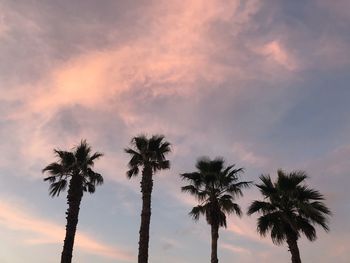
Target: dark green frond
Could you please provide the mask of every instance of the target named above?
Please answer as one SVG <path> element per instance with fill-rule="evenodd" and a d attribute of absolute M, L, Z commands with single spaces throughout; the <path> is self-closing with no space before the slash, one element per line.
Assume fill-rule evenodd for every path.
<path fill-rule="evenodd" d="M 158 170 L 163 170 L 170 169 L 170 162 L 169 160 L 165 160 L 163 161 L 155 162 L 153 166 L 155 171 Z"/>
<path fill-rule="evenodd" d="M 166 141 L 162 143 L 159 148 L 159 152 L 163 154 L 163 155 L 171 152 L 171 144 L 168 142 Z"/>
<path fill-rule="evenodd" d="M 295 189 L 300 183 L 304 181 L 307 177 L 306 173 L 302 171 L 295 171 L 289 174 L 287 174 L 281 170 L 278 170 L 278 175 L 277 184 L 278 188 L 283 189 L 281 190 L 287 191 Z"/>
<path fill-rule="evenodd" d="M 296 219 L 298 228 L 299 228 L 301 232 L 303 232 L 305 236 L 306 236 L 308 240 L 313 241 L 315 240 L 317 236 L 316 235 L 316 231 L 314 227 L 311 224 L 310 220 L 307 219 L 300 216 L 299 215 Z"/>
<path fill-rule="evenodd" d="M 139 173 L 139 169 L 136 165 L 136 167 L 129 169 L 126 173 L 126 174 L 129 179 L 133 177 L 138 175 Z"/>
<path fill-rule="evenodd" d="M 249 188 L 252 184 L 252 182 L 249 182 L 244 181 L 240 182 L 231 184 L 228 186 L 226 191 L 231 194 L 235 196 L 243 196 L 242 188 Z"/>
<path fill-rule="evenodd" d="M 131 168 L 137 167 L 143 165 L 144 163 L 143 157 L 139 154 L 134 154 L 130 156 L 132 157 L 131 158 L 128 164 L 128 167 Z"/>
<path fill-rule="evenodd" d="M 198 172 L 194 172 L 190 173 L 186 173 L 180 174 L 181 178 L 184 180 L 189 181 L 195 183 L 200 183 L 202 179 L 201 178 L 201 174 Z"/>
<path fill-rule="evenodd" d="M 203 156 L 205 157 L 202 157 L 197 160 L 196 167 L 201 173 L 208 172 L 210 171 L 210 165 L 211 159 L 210 161 L 209 157 Z"/>
<path fill-rule="evenodd" d="M 49 176 L 43 179 L 45 181 L 49 181 L 51 183 L 55 182 L 57 178 L 57 176 Z"/>
<path fill-rule="evenodd" d="M 138 167 L 143 167 L 147 166 L 151 167 L 153 173 L 154 173 L 160 170 L 169 169 L 170 167 L 170 161 L 165 159 L 165 155 L 171 151 L 169 142 L 163 141 L 164 137 L 163 135 L 154 135 L 149 139 L 144 135 L 139 135 L 141 136 L 134 137 L 131 142 L 132 148 L 126 148 L 124 151 L 132 156 L 128 164 L 129 170 L 127 173 L 128 179 L 136 175 L 140 172 Z"/>
<path fill-rule="evenodd" d="M 262 182 L 262 184 L 256 184 L 256 185 L 260 190 L 261 193 L 266 197 L 267 197 L 277 192 L 273 184 L 269 175 L 262 175 L 259 177 Z"/>
<path fill-rule="evenodd" d="M 196 197 L 200 203 L 201 211 L 196 206 L 191 212 L 192 217 L 197 220 L 201 214 L 197 211 L 205 212 L 206 219 L 208 224 L 215 225 L 222 227 L 226 227 L 226 214 L 230 214 L 234 213 L 239 216 L 241 216 L 242 212 L 238 204 L 233 202 L 236 197 L 243 195 L 242 190 L 241 189 L 249 186 L 252 182 L 238 182 L 238 174 L 243 172 L 243 168 L 235 169 L 233 164 L 225 168 L 223 158 L 219 157 L 212 160 L 207 157 L 202 157 L 197 160 L 196 166 L 197 171 L 190 173 L 184 173 L 180 175 L 182 179 L 190 183 L 189 185 L 182 187 L 182 192 L 187 192 Z"/>
<path fill-rule="evenodd" d="M 296 194 L 298 199 L 301 200 L 324 200 L 324 198 L 322 194 L 318 191 L 313 189 L 311 189 L 306 186 L 298 186 L 296 189 Z"/>
<path fill-rule="evenodd" d="M 65 190 L 67 185 L 67 181 L 63 179 L 61 180 L 60 180 L 49 185 L 51 186 L 49 187 L 50 193 L 49 191 L 50 195 L 50 196 L 54 197 L 55 196 L 59 196 L 60 192 Z"/>
<path fill-rule="evenodd" d="M 257 212 L 259 213 L 266 214 L 276 211 L 276 207 L 272 204 L 268 202 L 260 201 L 253 201 L 253 203 L 249 206 L 247 214 L 250 215 Z"/>
<path fill-rule="evenodd" d="M 205 207 L 200 205 L 193 207 L 189 214 L 193 219 L 197 221 L 199 219 L 200 215 L 205 215 L 206 211 L 205 212 Z"/>
<path fill-rule="evenodd" d="M 139 152 L 136 151 L 130 148 L 126 148 L 125 147 L 124 152 L 129 154 L 132 155 L 139 155 L 141 159 L 142 157 Z"/>
<path fill-rule="evenodd" d="M 262 216 L 258 218 L 257 226 L 257 230 L 260 235 L 262 236 L 266 236 L 269 230 L 273 227 L 274 223 L 278 223 L 278 219 L 273 220 L 269 214 Z"/>
<path fill-rule="evenodd" d="M 90 154 L 91 150 L 91 147 L 87 144 L 86 140 L 82 140 L 80 144 L 75 149 L 74 154 L 78 164 L 82 165 L 86 164 L 89 158 L 88 158 Z"/>
<path fill-rule="evenodd" d="M 185 186 L 181 187 L 181 191 L 184 192 L 190 193 L 192 195 L 196 195 L 194 196 L 198 195 L 199 191 L 198 188 L 194 187 L 196 186 L 190 185 Z"/>
<path fill-rule="evenodd" d="M 89 182 L 94 185 L 102 185 L 104 181 L 104 180 L 101 174 L 95 172 L 90 168 L 88 168 L 87 173 L 87 177 Z"/>
<path fill-rule="evenodd" d="M 95 192 L 95 184 L 88 182 L 86 185 L 85 189 L 83 190 L 86 191 L 92 194 L 93 193 Z"/>
<path fill-rule="evenodd" d="M 103 154 L 99 152 L 94 153 L 90 156 L 91 151 L 91 147 L 87 144 L 86 140 L 82 140 L 80 144 L 73 149 L 73 152 L 57 150 L 54 150 L 56 155 L 59 159 L 58 162 L 52 163 L 47 166 L 43 169 L 43 172 L 47 172 L 52 175 L 45 178 L 44 177 L 44 181 L 48 181 L 50 184 L 50 196 L 58 196 L 60 192 L 65 190 L 67 186 L 67 182 L 73 177 L 79 176 L 81 178 L 82 186 L 83 190 L 88 191 L 92 194 L 95 190 L 95 186 L 103 183 L 103 177 L 98 173 L 94 172 L 91 168 L 94 164 L 94 160 L 96 160 L 102 156 Z"/>
<path fill-rule="evenodd" d="M 306 173 L 302 171 L 296 171 L 288 174 L 279 169 L 276 182 L 272 183 L 270 176 L 260 176 L 262 184 L 257 185 L 266 201 L 255 201 L 250 205 L 247 213 L 250 215 L 254 213 L 259 213 L 263 215 L 258 218 L 257 229 L 261 235 L 265 236 L 268 231 L 271 231 L 271 238 L 275 244 L 281 244 L 287 237 L 292 235 L 298 237 L 303 234 L 311 241 L 316 240 L 316 234 L 315 225 L 320 225 L 325 231 L 329 231 L 328 222 L 328 218 L 331 214 L 329 208 L 321 201 L 325 198 L 316 190 L 310 188 L 302 184 L 307 177 Z"/>
<path fill-rule="evenodd" d="M 271 231 L 271 238 L 274 244 L 279 245 L 281 245 L 286 239 L 286 233 L 285 226 L 282 222 L 278 222 L 272 226 Z"/>
<path fill-rule="evenodd" d="M 65 172 L 65 168 L 60 164 L 55 162 L 53 163 L 52 163 L 45 167 L 42 171 L 43 173 L 48 172 L 52 175 L 55 176 L 63 175 Z"/>
<path fill-rule="evenodd" d="M 221 199 L 220 202 L 221 210 L 226 213 L 229 214 L 235 213 L 238 217 L 240 217 L 242 216 L 242 212 L 240 206 L 238 204 L 234 203 L 229 199 Z"/>
<path fill-rule="evenodd" d="M 208 198 L 208 192 L 207 192 L 204 190 L 200 190 L 193 185 L 189 185 L 181 187 L 182 192 L 186 192 L 191 194 L 191 195 L 195 196 L 195 197 L 199 202 L 203 202 L 204 200 Z"/>
<path fill-rule="evenodd" d="M 95 152 L 89 159 L 87 164 L 92 166 L 94 165 L 94 161 L 97 160 L 103 156 L 104 156 L 104 154 L 99 152 Z"/>
<path fill-rule="evenodd" d="M 136 148 L 137 149 L 141 152 L 145 152 L 147 150 L 148 146 L 148 140 L 145 135 L 139 135 L 141 136 L 137 136 L 132 139 L 131 144 L 133 144 Z"/>
<path fill-rule="evenodd" d="M 76 163 L 76 159 L 73 153 L 72 152 L 57 150 L 55 149 L 54 151 L 59 159 L 61 165 L 67 169 L 70 169 Z"/>
<path fill-rule="evenodd" d="M 233 164 L 230 169 L 231 170 L 226 171 L 227 169 L 224 171 L 225 176 L 227 173 L 227 177 L 231 179 L 229 180 L 236 181 L 237 181 L 240 174 L 242 174 L 244 172 L 244 168 L 232 169 L 234 166 Z"/>

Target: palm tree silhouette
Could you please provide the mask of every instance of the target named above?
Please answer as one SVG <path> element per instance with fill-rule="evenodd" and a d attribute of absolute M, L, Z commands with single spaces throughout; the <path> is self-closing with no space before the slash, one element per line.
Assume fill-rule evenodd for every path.
<path fill-rule="evenodd" d="M 277 181 L 273 183 L 269 175 L 263 175 L 259 177 L 262 183 L 257 185 L 261 193 L 264 197 L 265 201 L 253 201 L 248 210 L 248 215 L 255 213 L 263 214 L 258 219 L 257 226 L 257 230 L 262 236 L 266 236 L 270 230 L 272 240 L 277 246 L 286 241 L 292 256 L 292 263 L 301 263 L 301 259 L 297 242 L 301 235 L 304 234 L 308 240 L 313 241 L 316 239 L 316 234 L 315 225 L 320 225 L 325 231 L 329 231 L 328 222 L 328 215 L 332 215 L 330 211 L 322 201 L 325 197 L 316 190 L 310 188 L 303 183 L 307 176 L 304 171 L 297 171 L 290 173 L 286 173 L 282 170 L 278 170 L 278 177 Z"/>
<path fill-rule="evenodd" d="M 99 159 L 104 154 L 97 152 L 91 155 L 91 148 L 83 139 L 80 144 L 71 151 L 63 151 L 55 149 L 54 151 L 59 161 L 50 164 L 43 169 L 42 172 L 48 172 L 49 176 L 43 179 L 50 183 L 50 194 L 52 197 L 57 196 L 68 187 L 67 201 L 68 207 L 66 214 L 67 223 L 63 249 L 61 257 L 61 263 L 71 263 L 75 235 L 77 226 L 81 200 L 84 192 L 95 193 L 95 186 L 103 183 L 103 178 L 100 174 L 93 171 L 92 169 L 95 160 Z"/>
<path fill-rule="evenodd" d="M 219 236 L 219 227 L 226 227 L 226 215 L 234 213 L 240 217 L 242 213 L 240 206 L 236 203 L 234 203 L 235 198 L 243 195 L 242 188 L 250 186 L 251 182 L 238 182 L 239 176 L 243 171 L 243 168 L 235 169 L 233 164 L 227 167 L 224 167 L 224 161 L 222 158 L 218 158 L 211 160 L 206 157 L 201 157 L 196 164 L 197 171 L 195 172 L 181 174 L 182 179 L 187 181 L 191 184 L 181 187 L 183 192 L 187 192 L 196 197 L 200 205 L 195 206 L 189 214 L 191 215 L 194 220 L 198 220 L 201 215 L 205 215 L 207 222 L 211 227 L 211 236 L 212 240 L 211 249 L 211 263 L 218 263 L 217 252 L 217 243 Z"/>
<path fill-rule="evenodd" d="M 141 223 L 139 233 L 139 246 L 138 263 L 148 263 L 149 232 L 151 213 L 151 197 L 153 185 L 153 174 L 160 170 L 166 169 L 170 169 L 170 162 L 164 157 L 171 151 L 169 142 L 164 141 L 164 135 L 153 135 L 149 140 L 146 136 L 142 135 L 133 138 L 131 142 L 132 148 L 126 148 L 124 151 L 132 156 L 128 164 L 129 169 L 127 172 L 127 177 L 130 178 L 139 174 L 139 168 L 142 167 L 141 189 L 142 197 L 142 202 Z"/>

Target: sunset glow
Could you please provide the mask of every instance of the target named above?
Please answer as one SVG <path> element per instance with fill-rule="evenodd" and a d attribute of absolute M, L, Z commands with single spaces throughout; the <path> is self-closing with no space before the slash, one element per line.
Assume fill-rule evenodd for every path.
<path fill-rule="evenodd" d="M 303 236 L 300 240 L 300 250 L 305 262 L 331 262 L 348 263 L 350 258 L 346 244 L 350 243 L 350 195 L 346 187 L 350 182 L 350 42 L 350 1 L 343 0 L 281 1 L 241 0 L 135 1 L 112 0 L 68 1 L 0 0 L 0 151 L 0 243 L 5 245 L 0 250 L 0 262 L 10 263 L 59 262 L 65 231 L 66 191 L 57 198 L 48 197 L 48 183 L 43 181 L 42 169 L 56 158 L 52 149 L 70 150 L 85 138 L 94 150 L 105 154 L 93 168 L 104 176 L 104 183 L 91 195 L 83 195 L 72 262 L 85 263 L 136 262 L 141 209 L 140 176 L 131 180 L 126 177 L 128 158 L 124 151 L 133 136 L 161 134 L 171 143 L 170 170 L 161 171 L 154 176 L 149 263 L 193 263 L 210 261 L 210 228 L 203 217 L 195 223 L 188 214 L 197 201 L 179 190 L 183 184 L 178 174 L 194 170 L 196 159 L 201 156 L 222 156 L 226 162 L 244 168 L 242 179 L 258 183 L 260 174 L 269 174 L 275 179 L 277 169 L 308 171 L 310 185 L 323 193 L 332 212 L 329 234 L 317 228 L 318 240 L 309 243 Z M 220 262 L 254 263 L 259 262 L 279 263 L 291 260 L 287 246 L 275 246 L 269 237 L 261 237 L 256 231 L 256 216 L 246 216 L 246 210 L 252 200 L 259 199 L 258 189 L 244 189 L 244 196 L 236 200 L 243 210 L 242 218 L 230 214 L 227 229 L 221 228 L 218 249 Z"/>

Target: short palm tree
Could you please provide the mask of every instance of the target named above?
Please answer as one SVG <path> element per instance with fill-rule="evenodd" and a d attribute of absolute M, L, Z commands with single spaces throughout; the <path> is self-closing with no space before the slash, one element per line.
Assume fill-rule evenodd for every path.
<path fill-rule="evenodd" d="M 249 215 L 256 213 L 262 214 L 258 219 L 257 226 L 257 230 L 262 236 L 266 236 L 270 230 L 272 240 L 275 244 L 279 245 L 286 241 L 292 256 L 292 263 L 301 263 L 301 259 L 297 242 L 301 235 L 304 234 L 308 240 L 313 241 L 316 239 L 316 234 L 315 225 L 320 225 L 325 231 L 329 231 L 328 222 L 328 216 L 332 214 L 322 201 L 325 198 L 319 192 L 306 186 L 304 182 L 307 177 L 306 173 L 302 171 L 297 171 L 290 173 L 286 173 L 282 170 L 278 170 L 278 178 L 276 182 L 272 182 L 269 175 L 263 175 L 259 177 L 262 183 L 257 185 L 265 200 L 252 202 L 248 210 Z"/>
<path fill-rule="evenodd" d="M 242 214 L 240 206 L 236 203 L 234 203 L 235 198 L 243 195 L 242 188 L 249 187 L 252 182 L 238 182 L 239 176 L 244 170 L 241 168 L 235 169 L 233 164 L 227 167 L 224 167 L 224 161 L 222 158 L 218 158 L 211 160 L 206 157 L 201 157 L 196 164 L 197 171 L 195 172 L 181 174 L 182 179 L 188 181 L 189 185 L 184 186 L 181 188 L 183 192 L 187 192 L 196 197 L 200 205 L 195 206 L 189 214 L 191 215 L 194 220 L 198 220 L 201 215 L 205 215 L 207 222 L 211 227 L 211 263 L 218 263 L 217 250 L 217 243 L 219 236 L 219 227 L 226 227 L 226 215 L 234 213 L 240 217 Z"/>
<path fill-rule="evenodd" d="M 150 139 L 143 135 L 142 135 L 133 138 L 131 142 L 132 148 L 126 148 L 124 152 L 130 154 L 131 158 L 128 164 L 129 169 L 127 172 L 127 177 L 130 178 L 139 174 L 140 167 L 142 167 L 141 189 L 142 197 L 142 202 L 141 223 L 139 233 L 139 246 L 138 263 L 148 263 L 149 232 L 151 213 L 151 197 L 153 186 L 153 174 L 160 170 L 166 169 L 170 169 L 170 163 L 165 156 L 171 151 L 169 142 L 164 141 L 164 136 L 160 135 L 153 135 Z"/>
<path fill-rule="evenodd" d="M 103 155 L 98 152 L 91 154 L 91 148 L 84 139 L 80 144 L 71 151 L 63 151 L 55 149 L 54 151 L 59 161 L 51 163 L 42 170 L 50 175 L 43 180 L 50 182 L 50 194 L 52 197 L 57 196 L 68 187 L 67 201 L 68 207 L 66 214 L 67 223 L 63 249 L 61 257 L 61 263 L 70 263 L 72 259 L 72 255 L 75 235 L 77 226 L 81 200 L 84 192 L 95 193 L 95 186 L 103 183 L 103 177 L 98 173 L 92 170 L 95 161 Z"/>

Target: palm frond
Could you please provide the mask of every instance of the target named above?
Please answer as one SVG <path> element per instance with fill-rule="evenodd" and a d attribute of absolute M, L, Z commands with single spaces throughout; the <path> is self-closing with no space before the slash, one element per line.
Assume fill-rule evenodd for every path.
<path fill-rule="evenodd" d="M 65 168 L 59 163 L 55 162 L 46 166 L 42 171 L 43 173 L 47 172 L 53 176 L 59 176 L 65 174 Z"/>
<path fill-rule="evenodd" d="M 250 215 L 251 215 L 254 213 L 260 213 L 264 214 L 264 215 L 269 213 L 274 212 L 276 211 L 276 207 L 272 204 L 269 202 L 260 201 L 254 200 L 250 206 L 249 206 L 247 214 Z"/>
<path fill-rule="evenodd" d="M 88 165 L 92 166 L 94 165 L 94 161 L 99 159 L 100 158 L 104 156 L 104 154 L 99 152 L 95 152 L 89 159 L 87 162 Z"/>
<path fill-rule="evenodd" d="M 138 175 L 139 173 L 139 169 L 136 165 L 136 167 L 134 167 L 130 169 L 126 172 L 127 178 L 129 178 L 129 179 L 133 177 Z"/>
<path fill-rule="evenodd" d="M 61 180 L 60 180 L 49 185 L 51 186 L 49 188 L 50 192 L 50 196 L 54 197 L 55 196 L 59 196 L 60 192 L 65 190 L 67 185 L 67 180 L 63 179 Z"/>
<path fill-rule="evenodd" d="M 67 186 L 67 182 L 69 179 L 79 177 L 81 181 L 83 190 L 89 191 L 91 193 L 95 191 L 95 186 L 103 183 L 103 178 L 101 174 L 94 172 L 91 168 L 96 160 L 104 154 L 97 152 L 90 156 L 91 148 L 87 143 L 86 140 L 82 140 L 80 144 L 74 148 L 73 152 L 68 151 L 64 151 L 55 149 L 54 151 L 59 160 L 58 162 L 51 163 L 43 169 L 43 172 L 48 172 L 51 176 L 44 178 L 44 181 L 48 181 L 50 183 L 49 190 L 51 196 L 58 196 L 60 192 L 65 190 Z"/>
<path fill-rule="evenodd" d="M 275 193 L 276 193 L 276 189 L 271 180 L 271 177 L 268 175 L 262 175 L 259 177 L 262 182 L 262 184 L 256 184 L 256 185 L 260 190 L 261 193 L 266 197 L 268 197 Z"/>
<path fill-rule="evenodd" d="M 296 218 L 298 227 L 304 234 L 307 238 L 308 240 L 313 241 L 317 238 L 316 234 L 316 230 L 315 229 L 311 224 L 310 220 L 309 220 L 306 218 L 299 216 Z"/>
<path fill-rule="evenodd" d="M 141 135 L 134 137 L 131 142 L 136 148 L 137 149 L 141 152 L 145 152 L 148 148 L 148 140 L 145 135 Z"/>
<path fill-rule="evenodd" d="M 226 214 L 230 214 L 234 213 L 240 217 L 242 213 L 240 206 L 232 201 L 235 197 L 243 194 L 241 189 L 250 186 L 251 182 L 237 182 L 238 178 L 238 174 L 243 172 L 243 168 L 234 169 L 234 165 L 232 165 L 225 167 L 223 158 L 219 157 L 212 160 L 207 157 L 202 157 L 197 160 L 195 167 L 198 171 L 180 174 L 182 179 L 190 183 L 190 184 L 182 187 L 182 192 L 187 192 L 196 197 L 200 203 L 200 205 L 193 208 L 190 213 L 194 220 L 198 220 L 201 215 L 205 215 L 208 224 L 226 227 Z"/>
<path fill-rule="evenodd" d="M 199 219 L 200 215 L 204 215 L 206 213 L 205 208 L 204 206 L 199 205 L 194 207 L 193 207 L 189 214 L 195 221 L 198 221 Z"/>
<path fill-rule="evenodd" d="M 272 240 L 276 244 L 281 244 L 289 236 L 294 236 L 299 237 L 302 232 L 312 242 L 316 237 L 316 231 L 313 225 L 320 225 L 325 231 L 329 231 L 328 222 L 328 218 L 331 214 L 329 208 L 321 201 L 325 198 L 316 190 L 310 188 L 305 185 L 301 185 L 308 176 L 304 171 L 297 171 L 290 173 L 286 173 L 282 170 L 278 170 L 278 177 L 275 183 L 272 183 L 270 176 L 260 176 L 262 184 L 257 185 L 263 196 L 269 201 L 253 201 L 249 207 L 247 214 L 250 215 L 254 213 L 259 213 L 263 215 L 258 218 L 257 228 L 258 232 L 264 236 L 270 231 Z"/>

